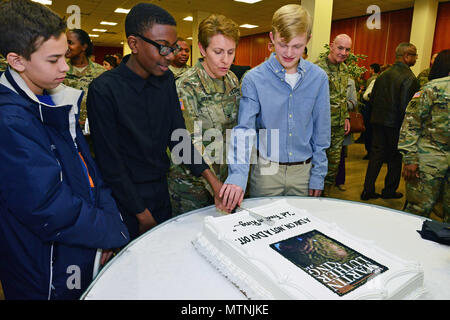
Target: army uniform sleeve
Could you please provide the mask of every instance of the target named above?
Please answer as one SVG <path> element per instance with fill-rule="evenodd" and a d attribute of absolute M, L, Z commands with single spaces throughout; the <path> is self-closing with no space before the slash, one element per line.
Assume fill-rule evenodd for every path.
<path fill-rule="evenodd" d="M 417 142 L 422 133 L 422 126 L 423 120 L 429 110 L 426 105 L 428 105 L 426 96 L 422 91 L 418 91 L 413 97 L 406 109 L 405 117 L 401 127 L 398 148 L 403 156 L 403 162 L 406 164 L 417 164 L 419 163 Z"/>
<path fill-rule="evenodd" d="M 185 119 L 186 128 L 192 136 L 194 132 L 194 122 L 198 117 L 198 109 L 197 98 L 195 94 L 194 90 L 190 84 L 186 81 L 176 81 L 177 89 L 177 93 L 180 100 L 180 105 L 184 119 Z"/>

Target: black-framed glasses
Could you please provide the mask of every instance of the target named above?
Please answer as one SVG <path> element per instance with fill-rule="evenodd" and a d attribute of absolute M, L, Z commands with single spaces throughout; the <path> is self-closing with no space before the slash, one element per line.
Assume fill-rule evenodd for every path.
<path fill-rule="evenodd" d="M 139 34 L 134 35 L 139 37 L 146 42 L 151 44 L 155 46 L 159 50 L 159 54 L 162 56 L 166 56 L 173 52 L 174 55 L 177 55 L 181 48 L 180 48 L 178 44 L 177 44 L 173 47 L 165 46 L 158 43 Z"/>

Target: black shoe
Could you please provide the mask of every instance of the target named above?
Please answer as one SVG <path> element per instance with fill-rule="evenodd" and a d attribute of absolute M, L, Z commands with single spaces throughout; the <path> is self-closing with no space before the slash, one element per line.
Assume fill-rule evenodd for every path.
<path fill-rule="evenodd" d="M 368 193 L 365 191 L 363 191 L 361 195 L 361 200 L 377 199 L 380 198 L 380 194 L 373 192 L 375 193 Z"/>
<path fill-rule="evenodd" d="M 383 193 L 381 194 L 381 198 L 386 199 L 398 199 L 403 197 L 403 194 L 399 192 L 395 192 L 392 194 L 387 194 Z"/>

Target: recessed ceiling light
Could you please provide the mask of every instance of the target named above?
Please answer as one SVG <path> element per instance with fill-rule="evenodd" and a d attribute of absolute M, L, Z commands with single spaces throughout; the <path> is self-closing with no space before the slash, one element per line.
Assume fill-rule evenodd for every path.
<path fill-rule="evenodd" d="M 92 31 L 101 32 L 105 32 L 108 30 L 106 29 L 92 29 Z"/>
<path fill-rule="evenodd" d="M 52 0 L 32 0 L 32 2 L 36 2 L 44 5 L 52 5 Z"/>
<path fill-rule="evenodd" d="M 119 23 L 113 22 L 111 22 L 103 21 L 99 23 L 102 25 L 109 25 L 114 26 L 118 24 Z"/>
<path fill-rule="evenodd" d="M 247 24 L 242 24 L 244 25 L 240 25 L 240 27 L 245 28 L 249 28 L 249 29 L 253 28 L 257 28 L 259 26 L 255 25 Z"/>
<path fill-rule="evenodd" d="M 123 13 L 128 14 L 130 10 L 131 9 L 118 8 L 113 12 L 119 13 Z"/>
<path fill-rule="evenodd" d="M 237 2 L 242 2 L 250 4 L 253 4 L 261 1 L 263 0 L 233 0 Z"/>
<path fill-rule="evenodd" d="M 89 34 L 90 37 L 99 37 L 99 35 L 95 34 Z"/>
<path fill-rule="evenodd" d="M 188 16 L 183 19 L 185 21 L 193 21 L 193 17 L 192 16 Z"/>

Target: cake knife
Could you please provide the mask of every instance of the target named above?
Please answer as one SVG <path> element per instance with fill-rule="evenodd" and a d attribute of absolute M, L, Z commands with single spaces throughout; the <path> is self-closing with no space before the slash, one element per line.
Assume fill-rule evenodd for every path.
<path fill-rule="evenodd" d="M 247 208 L 245 208 L 241 206 L 238 207 L 242 210 L 243 210 L 247 211 L 252 217 L 262 221 L 270 226 L 272 226 L 276 223 L 275 222 L 253 211 Z"/>

